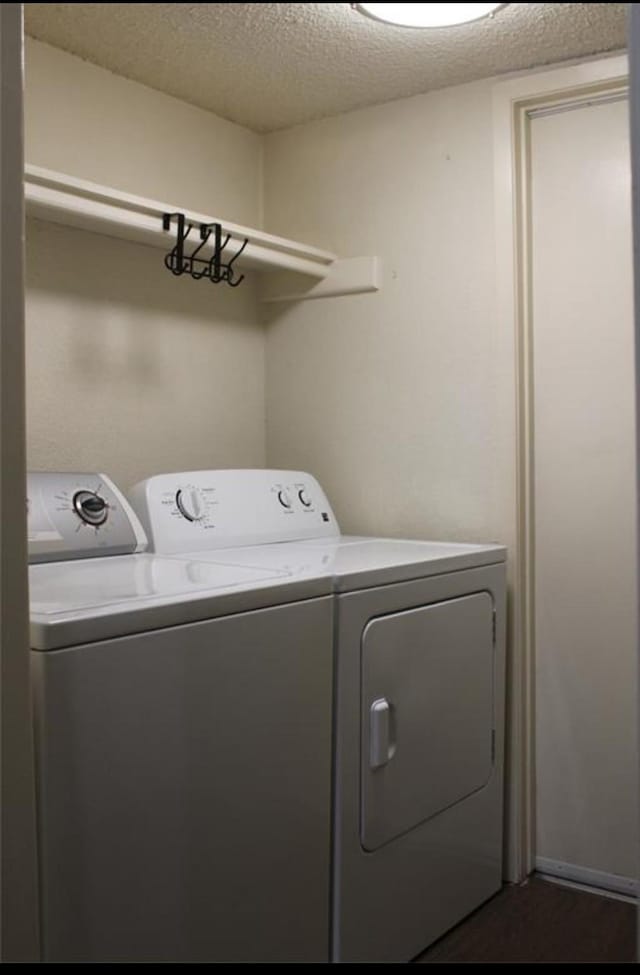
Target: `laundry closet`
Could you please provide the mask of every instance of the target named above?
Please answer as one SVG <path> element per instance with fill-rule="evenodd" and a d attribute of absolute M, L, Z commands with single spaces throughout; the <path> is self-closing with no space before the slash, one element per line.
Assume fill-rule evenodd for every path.
<path fill-rule="evenodd" d="M 153 475 L 176 471 L 263 469 L 310 472 L 321 481 L 345 534 L 506 546 L 508 579 L 503 880 L 516 885 L 534 871 L 622 897 L 637 893 L 638 770 L 636 669 L 635 448 L 629 150 L 626 130 L 627 64 L 622 44 L 578 65 L 545 67 L 513 77 L 490 77 L 289 124 L 252 126 L 233 121 L 233 84 L 227 94 L 228 118 L 121 75 L 41 39 L 25 38 L 24 136 L 26 172 L 25 336 L 27 468 L 36 471 L 106 471 L 123 490 Z M 172 273 L 165 260 L 175 243 L 176 219 L 145 241 L 135 198 L 188 214 L 237 226 L 228 253 L 248 242 L 238 287 Z M 591 192 L 612 195 L 602 252 L 586 257 L 570 226 Z M 572 163 L 585 177 L 566 213 L 552 204 L 565 138 L 575 147 Z M 600 615 L 592 606 L 610 574 L 617 581 Z M 587 568 L 592 534 L 604 556 L 593 575 Z M 597 287 L 600 305 L 589 319 L 589 289 Z M 579 237 L 605 215 L 594 207 Z M 581 290 L 580 314 L 567 293 Z M 589 399 L 596 380 L 601 410 Z M 613 535 L 603 529 L 616 507 Z"/>

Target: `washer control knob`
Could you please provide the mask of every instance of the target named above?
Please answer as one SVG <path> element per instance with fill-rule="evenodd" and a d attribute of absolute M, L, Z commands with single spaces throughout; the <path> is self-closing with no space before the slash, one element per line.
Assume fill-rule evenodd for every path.
<path fill-rule="evenodd" d="M 290 495 L 286 489 L 280 489 L 277 496 L 280 503 L 284 508 L 290 510 L 292 507 L 292 501 Z"/>
<path fill-rule="evenodd" d="M 106 522 L 108 515 L 108 504 L 104 499 L 94 492 L 86 490 L 81 490 L 76 492 L 73 498 L 73 506 L 77 514 L 84 523 L 95 527 L 99 527 Z"/>
<path fill-rule="evenodd" d="M 298 497 L 301 503 L 305 508 L 309 508 L 312 506 L 312 502 L 309 498 L 304 487 L 298 491 Z"/>
<path fill-rule="evenodd" d="M 188 488 L 187 490 L 179 489 L 176 494 L 176 504 L 181 515 L 187 520 L 191 522 L 198 522 L 204 517 L 205 511 L 205 506 L 204 501 L 200 492 L 197 488 Z"/>

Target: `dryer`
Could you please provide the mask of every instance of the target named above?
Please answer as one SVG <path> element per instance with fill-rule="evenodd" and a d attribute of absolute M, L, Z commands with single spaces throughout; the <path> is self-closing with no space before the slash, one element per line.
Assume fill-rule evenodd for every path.
<path fill-rule="evenodd" d="M 381 568 L 387 546 L 381 542 L 347 543 L 336 552 L 336 676 L 332 956 L 337 961 L 409 961 L 498 890 L 502 885 L 505 583 L 503 548 L 391 543 L 397 566 Z"/>
<path fill-rule="evenodd" d="M 135 486 L 130 497 L 156 552 L 286 571 L 308 578 L 330 577 L 334 597 L 333 804 L 331 957 L 334 961 L 407 962 L 501 888 L 502 879 L 505 626 L 505 549 L 498 545 L 474 545 L 342 536 L 324 490 L 310 474 L 284 471 L 210 471 L 161 475 Z M 178 531 L 186 520 L 190 534 Z"/>
<path fill-rule="evenodd" d="M 32 666 L 37 764 L 37 794 L 43 960 L 55 962 L 322 962 L 328 959 L 332 650 L 333 600 L 327 578 L 296 576 L 295 570 L 235 564 L 220 558 L 206 562 L 147 554 L 145 533 L 120 491 L 102 474 L 30 474 L 28 479 Z"/>

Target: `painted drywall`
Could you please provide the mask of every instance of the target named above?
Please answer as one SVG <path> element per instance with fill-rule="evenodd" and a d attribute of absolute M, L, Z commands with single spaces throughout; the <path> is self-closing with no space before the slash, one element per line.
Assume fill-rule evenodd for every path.
<path fill-rule="evenodd" d="M 215 288 L 207 282 L 173 277 L 164 269 L 161 252 L 151 248 L 30 220 L 27 238 L 27 402 L 28 466 L 34 470 L 103 470 L 125 487 L 150 474 L 164 471 L 224 467 L 264 466 L 264 337 L 256 318 L 254 289 L 248 279 L 239 289 Z"/>
<path fill-rule="evenodd" d="M 125 486 L 154 472 L 209 467 L 260 466 L 264 465 L 264 336 L 259 324 L 254 282 L 249 276 L 239 290 L 172 276 L 163 266 L 163 252 L 96 235 L 32 221 L 27 232 L 27 353 L 28 463 L 31 469 L 104 470 Z M 260 226 L 261 139 L 252 132 L 39 43 L 26 42 L 26 161 L 138 194 L 170 201 L 254 226 Z"/>
<path fill-rule="evenodd" d="M 383 263 L 382 290 L 378 294 L 314 301 L 270 310 L 267 344 L 267 454 L 270 465 L 312 470 L 327 489 L 345 531 L 425 538 L 510 541 L 513 529 L 513 337 L 503 338 L 495 313 L 494 223 L 491 84 L 482 82 L 371 108 L 270 135 L 265 140 L 265 217 L 269 230 L 325 246 L 344 256 L 379 254 Z"/>
<path fill-rule="evenodd" d="M 25 157 L 27 162 L 129 192 L 255 227 L 261 227 L 261 137 L 249 130 L 172 97 L 126 79 L 41 42 L 25 38 Z"/>

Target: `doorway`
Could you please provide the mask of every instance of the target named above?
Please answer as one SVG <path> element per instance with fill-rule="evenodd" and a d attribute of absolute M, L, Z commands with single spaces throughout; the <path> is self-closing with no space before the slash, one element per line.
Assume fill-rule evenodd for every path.
<path fill-rule="evenodd" d="M 597 62 L 587 62 L 496 83 L 493 90 L 494 124 L 495 221 L 497 268 L 497 327 L 502 351 L 496 367 L 508 376 L 513 364 L 513 466 L 514 482 L 512 534 L 508 541 L 511 554 L 507 718 L 506 866 L 505 881 L 521 882 L 536 868 L 536 670 L 535 647 L 536 601 L 536 518 L 535 417 L 536 413 L 534 299 L 534 219 L 532 191 L 534 126 L 578 116 L 608 105 L 616 106 L 626 134 L 626 101 L 628 90 L 628 62 L 624 55 Z M 581 166 L 583 178 L 598 165 L 588 166 L 583 151 L 564 172 L 560 186 L 563 193 L 575 180 L 575 166 Z M 553 269 L 555 285 L 562 292 L 570 292 L 570 269 L 564 255 Z M 575 224 L 570 227 L 571 246 L 563 249 L 576 260 L 583 233 Z M 597 288 L 599 277 L 590 270 L 583 278 L 581 296 Z M 633 748 L 634 723 L 628 726 L 628 740 Z M 628 182 L 629 160 L 627 149 L 625 166 Z M 565 371 L 565 389 L 572 389 Z M 560 140 L 571 147 L 571 138 Z M 612 601 L 608 590 L 602 598 Z M 596 116 L 582 115 L 583 122 Z M 626 254 L 630 265 L 631 249 Z"/>

